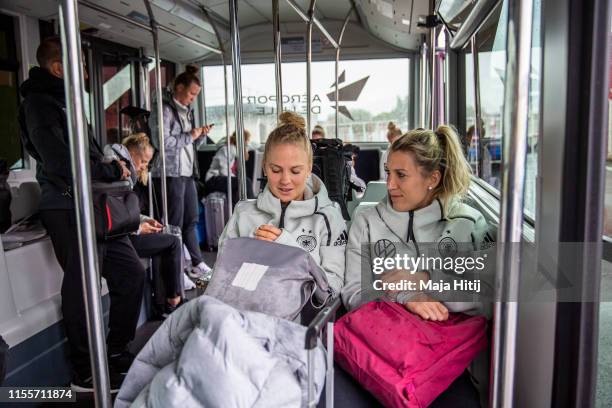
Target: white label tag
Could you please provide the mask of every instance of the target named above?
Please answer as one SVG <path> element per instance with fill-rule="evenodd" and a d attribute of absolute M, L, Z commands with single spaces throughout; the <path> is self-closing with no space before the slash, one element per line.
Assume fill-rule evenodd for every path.
<path fill-rule="evenodd" d="M 259 282 L 268 268 L 269 266 L 252 263 L 243 263 L 240 268 L 233 281 L 232 282 L 232 286 L 240 287 L 246 290 L 253 291 L 255 290 Z"/>

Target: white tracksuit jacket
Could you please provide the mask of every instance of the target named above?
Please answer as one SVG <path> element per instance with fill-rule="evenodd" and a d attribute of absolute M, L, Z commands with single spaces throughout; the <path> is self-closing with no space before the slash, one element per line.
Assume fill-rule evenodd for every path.
<path fill-rule="evenodd" d="M 319 266 L 325 271 L 329 284 L 335 293 L 339 293 L 344 281 L 345 259 L 345 252 L 348 236 L 345 222 L 340 211 L 329 198 L 327 191 L 322 181 L 313 174 L 307 184 L 304 201 L 291 201 L 283 210 L 280 200 L 273 195 L 267 186 L 256 200 L 245 201 L 238 204 L 233 215 L 228 222 L 219 240 L 219 252 L 223 251 L 223 243 L 226 239 L 240 237 L 253 237 L 258 227 L 264 224 L 271 224 L 283 230 L 276 242 L 282 244 L 299 247 L 310 253 Z"/>

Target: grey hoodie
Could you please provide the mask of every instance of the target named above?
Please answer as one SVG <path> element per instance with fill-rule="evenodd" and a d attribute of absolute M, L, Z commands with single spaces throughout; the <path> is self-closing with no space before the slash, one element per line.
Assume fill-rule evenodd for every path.
<path fill-rule="evenodd" d="M 293 201 L 283 210 L 279 199 L 272 194 L 267 186 L 256 200 L 240 202 L 225 228 L 219 241 L 219 252 L 223 251 L 223 243 L 226 239 L 240 237 L 253 237 L 258 227 L 264 224 L 270 224 L 282 229 L 282 233 L 275 242 L 301 248 L 310 253 L 319 266 L 325 271 L 329 284 L 335 293 L 339 292 L 344 282 L 345 258 L 345 249 L 348 236 L 345 222 L 339 210 L 328 197 L 327 191 L 322 181 L 317 176 L 312 175 L 305 192 L 305 199 L 301 201 Z"/>
<path fill-rule="evenodd" d="M 478 250 L 487 227 L 486 221 L 480 212 L 464 203 L 458 202 L 451 204 L 449 211 L 445 211 L 440 200 L 435 200 L 428 206 L 412 212 L 399 212 L 393 209 L 386 197 L 374 207 L 368 208 L 355 215 L 349 234 L 346 259 L 346 282 L 342 292 L 343 301 L 348 310 L 353 309 L 370 300 L 364 290 L 371 288 L 374 279 L 373 266 L 375 257 L 393 257 L 397 254 L 415 257 L 421 254 L 432 255 L 431 250 L 438 251 L 446 242 L 453 242 L 456 248 L 466 249 L 470 252 Z M 477 302 L 444 302 L 450 311 L 476 311 L 481 305 Z M 428 269 L 430 280 L 437 282 L 449 278 L 449 271 Z M 412 238 L 408 235 L 412 229 Z M 367 280 L 362 283 L 362 276 Z M 400 294 L 397 301 L 401 301 Z"/>

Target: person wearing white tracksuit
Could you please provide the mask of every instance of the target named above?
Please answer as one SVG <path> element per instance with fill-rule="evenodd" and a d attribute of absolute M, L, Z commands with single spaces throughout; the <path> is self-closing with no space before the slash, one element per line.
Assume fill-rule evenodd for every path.
<path fill-rule="evenodd" d="M 319 266 L 325 271 L 329 284 L 335 293 L 339 293 L 344 281 L 345 257 L 346 244 L 348 237 L 346 226 L 340 211 L 329 198 L 323 182 L 316 176 L 311 174 L 312 168 L 312 149 L 305 130 L 305 124 L 303 118 L 291 112 L 285 112 L 279 116 L 280 124 L 269 136 L 266 142 L 263 161 L 263 167 L 268 181 L 264 190 L 255 201 L 240 202 L 219 239 L 219 253 L 223 252 L 223 243 L 227 238 L 248 237 L 299 247 L 310 253 Z"/>
<path fill-rule="evenodd" d="M 412 312 L 425 319 L 440 321 L 447 319 L 449 310 L 455 312 L 482 313 L 481 303 L 465 296 L 458 302 L 440 302 L 433 291 L 418 291 L 430 281 L 437 283 L 470 276 L 478 276 L 478 273 L 462 273 L 466 270 L 441 270 L 439 266 L 428 268 L 417 267 L 411 271 L 392 268 L 382 272 L 380 259 L 406 255 L 413 259 L 423 256 L 441 258 L 468 253 L 475 256 L 487 234 L 487 223 L 480 212 L 460 201 L 461 195 L 466 192 L 470 181 L 470 169 L 463 155 L 459 141 L 453 130 L 446 126 L 440 126 L 435 131 L 419 129 L 409 132 L 394 142 L 389 150 L 387 187 L 389 195 L 375 206 L 359 212 L 355 215 L 349 234 L 346 259 L 346 280 L 342 295 L 345 306 L 351 310 L 368 301 L 368 295 L 373 293 L 374 280 L 380 279 L 384 282 L 413 281 L 417 290 L 413 291 L 394 290 L 386 292 Z"/>

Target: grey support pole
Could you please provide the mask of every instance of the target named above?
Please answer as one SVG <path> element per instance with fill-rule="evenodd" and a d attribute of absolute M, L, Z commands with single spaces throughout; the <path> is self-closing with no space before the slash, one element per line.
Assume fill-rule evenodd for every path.
<path fill-rule="evenodd" d="M 339 108 L 339 61 L 342 39 L 349 20 L 350 16 L 353 11 L 353 7 L 352 5 L 344 20 L 339 36 L 337 44 L 336 52 L 335 65 L 335 137 L 339 139 L 339 122 L 338 118 L 339 116 L 338 112 Z"/>
<path fill-rule="evenodd" d="M 239 196 L 240 200 L 245 200 L 247 195 L 246 192 L 246 174 L 245 157 L 244 153 L 245 149 L 242 103 L 241 78 L 240 48 L 239 30 L 237 8 L 237 0 L 229 0 L 230 29 L 232 52 L 233 80 L 236 134 L 238 166 L 239 192 Z"/>
<path fill-rule="evenodd" d="M 78 235 L 77 239 L 80 257 L 84 302 L 86 314 L 88 337 L 96 406 L 104 408 L 111 407 L 110 387 L 102 310 L 93 210 L 91 195 L 89 152 L 89 141 L 84 112 L 84 88 L 81 46 L 76 0 L 64 0 L 60 3 L 59 15 L 63 53 L 62 61 L 65 75 L 64 84 L 69 135 L 69 142 L 73 180 L 73 191 Z"/>
<path fill-rule="evenodd" d="M 312 91 L 311 76 L 312 54 L 312 32 L 314 13 L 315 5 L 317 0 L 311 0 L 309 9 L 308 14 L 309 19 L 307 23 L 307 48 L 306 55 L 307 59 L 306 68 L 306 86 L 307 106 L 307 110 L 306 129 L 307 135 L 310 139 L 311 131 L 311 95 Z"/>
<path fill-rule="evenodd" d="M 141 108 L 150 111 L 150 89 L 148 64 L 141 62 L 146 58 L 144 49 L 142 47 L 139 51 L 139 56 L 141 60 L 139 72 L 140 92 L 140 99 L 139 103 Z"/>
<path fill-rule="evenodd" d="M 215 34 L 221 54 L 220 55 L 223 68 L 224 90 L 225 105 L 224 106 L 226 135 L 227 161 L 228 174 L 227 185 L 227 196 L 228 200 L 227 204 L 228 210 L 228 217 L 232 217 L 233 207 L 233 193 L 230 170 L 231 166 L 231 162 L 229 157 L 229 153 L 231 148 L 229 126 L 229 120 L 228 105 L 229 101 L 227 81 L 228 77 L 227 72 L 227 66 L 225 62 L 225 50 L 216 22 L 210 16 L 205 7 L 200 7 L 203 13 L 211 25 Z"/>
<path fill-rule="evenodd" d="M 530 68 L 533 5 L 531 1 L 508 0 L 507 55 L 504 100 L 503 140 L 504 144 L 500 221 L 498 240 L 501 244 L 498 248 L 496 283 L 496 300 L 494 314 L 493 341 L 493 372 L 490 407 L 511 407 L 515 405 L 514 394 L 516 362 L 516 354 L 521 257 L 520 244 L 522 236 L 523 206 L 527 144 Z"/>
<path fill-rule="evenodd" d="M 419 101 L 420 117 L 419 126 L 423 128 L 427 128 L 427 104 L 428 100 L 427 96 L 428 78 L 427 74 L 428 72 L 428 65 L 427 61 L 428 49 L 427 43 L 424 41 L 421 47 L 420 60 L 420 77 L 419 86 L 420 94 Z"/>
<path fill-rule="evenodd" d="M 281 47 L 280 18 L 279 13 L 279 0 L 273 0 L 273 37 L 275 61 L 275 73 L 276 95 L 276 116 L 277 118 L 283 110 L 282 77 L 282 71 L 281 66 L 282 62 Z"/>
<path fill-rule="evenodd" d="M 157 87 L 156 98 L 156 103 L 160 154 L 161 162 L 161 185 L 162 207 L 162 224 L 169 224 L 168 215 L 167 188 L 166 171 L 165 140 L 163 121 L 163 109 L 162 94 L 163 90 L 161 80 L 161 72 L 159 46 L 158 29 L 158 25 L 155 19 L 149 0 L 143 0 L 149 16 L 154 45 L 155 63 L 156 89 Z"/>
<path fill-rule="evenodd" d="M 479 66 L 478 50 L 476 44 L 476 39 L 474 35 L 470 40 L 473 64 L 473 90 L 474 100 L 475 116 L 474 135 L 476 139 L 476 153 L 477 155 L 476 160 L 477 164 L 476 169 L 476 178 L 483 174 L 482 168 L 483 148 L 482 134 L 483 136 L 482 122 L 482 118 L 480 106 L 479 75 Z"/>

